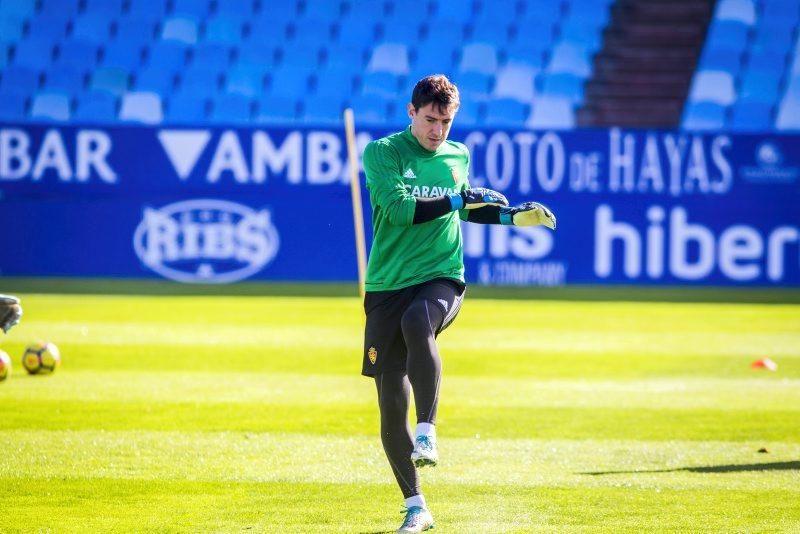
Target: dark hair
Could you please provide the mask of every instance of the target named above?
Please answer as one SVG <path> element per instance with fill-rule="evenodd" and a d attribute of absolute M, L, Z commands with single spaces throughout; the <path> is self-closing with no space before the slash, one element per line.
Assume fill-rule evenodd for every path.
<path fill-rule="evenodd" d="M 438 107 L 440 112 L 451 110 L 457 111 L 460 105 L 460 100 L 458 88 L 445 75 L 439 74 L 427 76 L 418 81 L 413 90 L 411 103 L 416 111 L 425 106 L 432 103 Z"/>

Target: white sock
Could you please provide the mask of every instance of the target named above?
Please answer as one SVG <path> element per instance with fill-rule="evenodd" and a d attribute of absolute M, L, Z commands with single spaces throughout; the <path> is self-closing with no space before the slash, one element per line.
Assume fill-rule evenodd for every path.
<path fill-rule="evenodd" d="M 407 508 L 411 508 L 413 506 L 417 506 L 422 508 L 427 510 L 427 508 L 424 496 L 421 494 L 419 494 L 405 499 L 405 504 Z"/>
<path fill-rule="evenodd" d="M 435 440 L 436 438 L 436 434 L 435 425 L 430 423 L 418 423 L 416 426 L 416 433 L 415 437 L 418 437 L 422 435 L 428 436 Z"/>

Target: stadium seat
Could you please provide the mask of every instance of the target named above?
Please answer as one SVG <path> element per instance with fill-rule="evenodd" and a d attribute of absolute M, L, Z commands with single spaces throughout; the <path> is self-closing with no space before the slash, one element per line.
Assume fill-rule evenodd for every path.
<path fill-rule="evenodd" d="M 736 97 L 733 77 L 730 73 L 722 71 L 696 71 L 690 90 L 689 97 L 689 102 L 698 102 L 703 101 L 714 102 L 724 106 L 730 105 L 734 101 Z"/>
<path fill-rule="evenodd" d="M 298 68 L 293 65 L 285 65 L 272 71 L 270 76 L 269 93 L 272 96 L 278 96 L 290 98 L 298 98 L 308 93 L 309 89 L 309 82 L 310 73 L 304 68 Z"/>
<path fill-rule="evenodd" d="M 121 121 L 138 122 L 146 124 L 157 124 L 162 122 L 163 116 L 162 103 L 161 98 L 157 94 L 149 92 L 132 92 L 128 92 L 123 95 L 119 116 Z"/>
<path fill-rule="evenodd" d="M 24 120 L 26 116 L 26 105 L 27 97 L 20 94 L 10 94 L 0 91 L 0 120 L 4 120 L 8 121 L 13 120 Z"/>
<path fill-rule="evenodd" d="M 333 24 L 331 20 L 313 16 L 298 19 L 291 21 L 289 27 L 291 40 L 295 43 L 301 43 L 308 46 L 315 46 L 319 47 L 332 41 L 332 32 Z"/>
<path fill-rule="evenodd" d="M 408 50 L 405 44 L 395 43 L 381 43 L 374 48 L 367 66 L 367 72 L 380 72 L 378 71 L 393 73 L 397 75 L 402 75 L 406 74 L 410 71 L 408 54 Z"/>
<path fill-rule="evenodd" d="M 742 66 L 741 51 L 737 49 L 730 49 L 721 46 L 721 47 L 712 48 L 706 47 L 701 56 L 699 63 L 699 70 L 716 70 L 729 72 L 736 78 Z"/>
<path fill-rule="evenodd" d="M 525 103 L 529 103 L 534 99 L 535 93 L 535 83 L 536 71 L 533 67 L 514 63 L 516 64 L 509 64 L 499 69 L 496 76 L 496 81 L 492 95 L 494 99 L 505 98 L 510 98 Z"/>
<path fill-rule="evenodd" d="M 295 46 L 288 46 L 280 51 L 281 64 L 295 66 L 299 65 L 311 70 L 316 69 L 320 62 L 321 56 L 320 50 L 317 46 L 309 45 L 307 46 L 299 43 Z"/>
<path fill-rule="evenodd" d="M 0 13 L 4 16 L 12 16 L 19 19 L 25 19 L 30 17 L 36 12 L 36 0 L 15 0 L 11 2 L 4 1 L 0 5 Z M 76 10 L 77 8 L 77 1 L 76 3 Z"/>
<path fill-rule="evenodd" d="M 29 38 L 46 39 L 54 43 L 61 40 L 66 36 L 69 25 L 70 14 L 66 11 L 58 9 L 50 12 L 38 12 L 28 23 L 28 29 L 27 34 Z"/>
<path fill-rule="evenodd" d="M 209 14 L 211 5 L 211 0 L 173 0 L 173 8 L 172 15 L 179 17 L 187 17 L 193 20 L 198 21 L 202 20 Z"/>
<path fill-rule="evenodd" d="M 10 59 L 11 51 L 13 47 L 12 45 L 4 43 L 0 43 L 0 71 L 7 66 Z"/>
<path fill-rule="evenodd" d="M 580 43 L 593 53 L 598 50 L 601 44 L 601 37 L 600 26 L 598 26 L 596 21 L 583 18 L 569 18 L 561 22 L 559 37 L 561 41 Z"/>
<path fill-rule="evenodd" d="M 213 99 L 209 121 L 217 124 L 221 123 L 240 124 L 250 122 L 253 106 L 253 102 L 251 98 L 240 94 L 222 94 Z"/>
<path fill-rule="evenodd" d="M 25 23 L 24 19 L 19 18 L 15 18 L 12 16 L 0 16 L 0 44 L 9 45 L 21 40 Z"/>
<path fill-rule="evenodd" d="M 732 20 L 741 22 L 748 25 L 753 25 L 756 20 L 756 10 L 753 0 L 720 0 L 715 10 L 714 18 L 718 20 Z"/>
<path fill-rule="evenodd" d="M 117 121 L 117 99 L 112 94 L 105 92 L 95 92 L 91 91 L 81 95 L 79 99 L 74 113 L 72 119 L 77 122 L 84 123 L 112 123 Z"/>
<path fill-rule="evenodd" d="M 455 51 L 455 46 L 450 43 L 442 42 L 435 47 L 420 45 L 415 49 L 415 58 L 409 76 L 419 79 L 423 76 L 434 73 L 450 74 L 453 70 Z"/>
<path fill-rule="evenodd" d="M 686 105 L 683 115 L 681 127 L 686 130 L 718 130 L 724 127 L 725 121 L 725 107 L 717 102 L 705 101 L 690 101 Z"/>
<path fill-rule="evenodd" d="M 332 21 L 338 19 L 342 13 L 342 3 L 338 0 L 305 0 L 302 16 L 313 16 Z"/>
<path fill-rule="evenodd" d="M 731 119 L 729 125 L 733 131 L 744 131 L 748 132 L 761 131 L 767 131 L 773 128 L 772 109 L 771 104 L 757 101 L 740 101 L 733 105 Z"/>
<path fill-rule="evenodd" d="M 167 11 L 167 0 L 128 0 L 129 4 L 128 11 L 125 23 L 127 24 L 131 18 L 135 19 L 153 21 L 157 21 L 163 18 Z"/>
<path fill-rule="evenodd" d="M 497 49 L 493 44 L 481 42 L 473 42 L 465 45 L 461 51 L 461 56 L 457 70 L 461 72 L 478 72 L 489 75 L 494 75 L 498 67 Z"/>
<path fill-rule="evenodd" d="M 65 122 L 71 118 L 70 99 L 66 94 L 54 92 L 41 92 L 34 95 L 31 106 L 30 116 L 34 119 Z"/>
<path fill-rule="evenodd" d="M 251 65 L 262 65 L 265 70 L 275 67 L 277 54 L 276 49 L 276 44 L 268 40 L 264 41 L 257 41 L 251 40 L 240 46 L 238 50 L 238 56 L 236 60 L 237 65 L 239 63 Z"/>
<path fill-rule="evenodd" d="M 103 57 L 100 63 L 101 67 L 116 68 L 132 72 L 138 69 L 142 60 L 142 48 L 124 41 L 115 40 L 110 42 L 105 48 L 103 53 Z"/>
<path fill-rule="evenodd" d="M 184 67 L 187 59 L 187 46 L 181 42 L 171 40 L 169 41 L 157 41 L 147 49 L 147 60 L 145 64 L 159 69 L 168 75 L 176 72 Z"/>
<path fill-rule="evenodd" d="M 262 98 L 258 104 L 258 110 L 255 119 L 255 123 L 268 124 L 290 124 L 296 121 L 297 117 L 297 101 L 295 97 L 284 97 L 268 96 Z"/>
<path fill-rule="evenodd" d="M 535 19 L 524 24 L 518 21 L 513 24 L 510 29 L 510 33 L 512 37 L 512 42 L 521 46 L 535 47 L 540 49 L 544 48 L 549 49 L 554 41 L 556 25 L 554 21 L 539 19 Z"/>
<path fill-rule="evenodd" d="M 374 21 L 368 19 L 363 20 L 356 15 L 344 17 L 335 27 L 336 31 L 336 41 L 341 46 L 350 46 L 362 48 L 372 45 L 378 33 L 379 25 Z"/>
<path fill-rule="evenodd" d="M 152 43 L 156 36 L 156 30 L 158 26 L 156 21 L 143 18 L 128 18 L 122 23 L 118 24 L 114 42 L 123 43 L 131 47 L 141 50 Z"/>
<path fill-rule="evenodd" d="M 84 5 L 84 12 L 89 13 L 97 13 L 104 16 L 107 20 L 121 15 L 123 10 L 123 0 L 85 0 Z"/>
<path fill-rule="evenodd" d="M 382 19 L 387 15 L 386 4 L 381 0 L 353 0 L 345 5 L 348 9 L 346 17 L 356 17 L 364 21 L 377 21 Z"/>
<path fill-rule="evenodd" d="M 196 44 L 198 40 L 198 21 L 182 16 L 174 16 L 164 19 L 160 36 L 163 41 L 176 41 L 190 45 Z"/>
<path fill-rule="evenodd" d="M 205 23 L 204 40 L 207 42 L 221 44 L 230 47 L 238 45 L 242 40 L 243 14 L 237 15 L 220 15 L 207 19 Z"/>
<path fill-rule="evenodd" d="M 60 65 L 68 65 L 82 71 L 88 71 L 95 67 L 99 54 L 99 48 L 97 44 L 81 40 L 74 40 L 70 39 L 60 44 L 57 49 L 57 56 L 55 60 L 55 64 Z"/>
<path fill-rule="evenodd" d="M 207 105 L 206 98 L 195 93 L 189 94 L 178 92 L 170 97 L 166 104 L 164 119 L 164 123 L 175 124 L 199 124 L 205 122 L 207 118 L 206 109 Z"/>
<path fill-rule="evenodd" d="M 705 47 L 725 47 L 729 49 L 736 49 L 742 52 L 746 48 L 751 28 L 740 21 L 723 20 L 721 21 L 712 21 L 708 31 Z"/>
<path fill-rule="evenodd" d="M 83 89 L 84 81 L 84 76 L 83 72 L 69 65 L 58 65 L 50 68 L 45 74 L 45 78 L 43 86 L 44 91 L 61 93 L 73 98 L 77 96 Z"/>
<path fill-rule="evenodd" d="M 532 68 L 540 72 L 544 67 L 545 48 L 543 48 L 541 44 L 515 43 L 505 49 L 505 66 L 518 65 Z"/>
<path fill-rule="evenodd" d="M 489 20 L 487 21 L 476 21 L 471 27 L 469 34 L 470 41 L 475 42 L 483 42 L 492 43 L 499 47 L 503 47 L 510 41 L 511 33 L 511 21 L 506 22 L 502 20 Z"/>
<path fill-rule="evenodd" d="M 73 20 L 71 35 L 73 39 L 80 39 L 101 46 L 108 42 L 111 34 L 112 20 L 104 13 L 86 13 Z"/>
<path fill-rule="evenodd" d="M 365 95 L 373 95 L 387 99 L 391 99 L 398 98 L 401 84 L 401 78 L 392 72 L 380 71 L 378 72 L 367 72 L 362 79 L 360 94 Z"/>
<path fill-rule="evenodd" d="M 211 68 L 207 68 L 201 63 L 197 63 L 179 73 L 179 85 L 183 91 L 197 92 L 199 94 L 207 94 L 213 96 L 220 87 L 222 76 L 221 71 Z"/>
<path fill-rule="evenodd" d="M 16 47 L 12 64 L 29 68 L 36 71 L 43 71 L 49 67 L 53 59 L 54 44 L 51 38 L 39 36 L 31 36 L 18 43 Z"/>
<path fill-rule="evenodd" d="M 343 121 L 343 108 L 342 104 L 343 100 L 332 96 L 322 95 L 315 95 L 305 98 L 303 106 L 303 110 L 301 117 L 304 123 L 309 124 L 329 126 L 332 125 L 340 125 Z"/>
<path fill-rule="evenodd" d="M 353 110 L 355 123 L 360 126 L 380 126 L 386 124 L 389 101 L 373 95 L 369 96 L 355 96 L 349 99 L 349 105 Z"/>
<path fill-rule="evenodd" d="M 342 102 L 348 98 L 353 92 L 353 76 L 336 68 L 324 68 L 315 73 L 315 81 L 314 85 L 315 89 L 314 94 L 322 98 L 326 98 Z"/>
<path fill-rule="evenodd" d="M 570 73 L 585 78 L 591 74 L 591 53 L 588 47 L 578 42 L 561 42 L 553 47 L 551 59 L 546 68 L 549 73 Z"/>
<path fill-rule="evenodd" d="M 486 105 L 486 122 L 500 127 L 522 127 L 528 114 L 528 105 L 513 99 L 501 98 L 500 99 L 490 100 Z"/>
<path fill-rule="evenodd" d="M 474 16 L 473 3 L 471 0 L 439 0 L 433 3 L 432 24 L 433 26 L 453 24 L 463 25 L 469 23 Z"/>
<path fill-rule="evenodd" d="M 534 102 L 532 110 L 526 122 L 526 126 L 533 129 L 572 129 L 575 125 L 575 116 L 572 104 L 569 100 L 563 97 L 547 96 L 539 96 Z"/>
<path fill-rule="evenodd" d="M 460 94 L 462 95 L 462 101 L 468 101 L 473 100 L 477 102 L 488 100 L 495 79 L 493 75 L 481 72 L 472 71 L 466 72 L 459 72 L 454 75 L 454 82 L 458 86 Z"/>
<path fill-rule="evenodd" d="M 481 126 L 483 122 L 481 118 L 482 114 L 481 110 L 484 104 L 474 101 L 462 101 L 454 122 L 454 127 L 474 127 Z M 406 123 L 408 122 L 408 118 L 406 118 Z"/>
<path fill-rule="evenodd" d="M 225 45 L 211 42 L 204 42 L 197 45 L 193 50 L 191 54 L 191 59 L 189 63 L 190 68 L 196 66 L 219 72 L 228 67 L 231 55 L 230 48 Z"/>
<path fill-rule="evenodd" d="M 540 94 L 543 96 L 562 97 L 567 99 L 573 104 L 579 103 L 583 101 L 584 89 L 584 79 L 573 74 L 567 73 L 547 73 L 542 75 L 541 80 L 541 90 Z"/>
<path fill-rule="evenodd" d="M 260 96 L 264 90 L 264 82 L 266 71 L 256 65 L 240 64 L 231 68 L 227 73 L 224 88 L 227 93 L 238 94 L 253 98 Z"/>
<path fill-rule="evenodd" d="M 158 67 L 146 66 L 136 72 L 135 79 L 133 87 L 138 91 L 152 92 L 158 94 L 163 98 L 167 97 L 172 93 L 174 86 L 174 76 Z M 202 92 L 207 90 L 200 87 L 198 90 Z"/>
<path fill-rule="evenodd" d="M 91 89 L 99 92 L 104 91 L 118 97 L 122 96 L 127 90 L 129 86 L 129 73 L 123 70 L 112 68 L 101 67 L 94 70 L 91 75 L 89 85 Z"/>
<path fill-rule="evenodd" d="M 254 14 L 255 2 L 252 0 L 217 0 L 216 13 L 219 15 L 226 15 L 250 17 Z"/>
<path fill-rule="evenodd" d="M 747 72 L 742 78 L 738 94 L 739 101 L 758 102 L 771 105 L 778 100 L 780 80 L 777 76 L 774 76 L 775 72 L 770 70 L 752 69 Z"/>
<path fill-rule="evenodd" d="M 40 80 L 40 76 L 38 72 L 27 67 L 15 65 L 10 65 L 2 71 L 2 78 L 0 78 L 0 94 L 5 95 L 18 95 L 26 98 L 38 89 Z"/>
<path fill-rule="evenodd" d="M 361 73 L 364 69 L 365 65 L 365 56 L 364 51 L 361 47 L 335 44 L 328 47 L 324 55 L 325 56 L 324 69 L 336 70 L 350 76 Z"/>

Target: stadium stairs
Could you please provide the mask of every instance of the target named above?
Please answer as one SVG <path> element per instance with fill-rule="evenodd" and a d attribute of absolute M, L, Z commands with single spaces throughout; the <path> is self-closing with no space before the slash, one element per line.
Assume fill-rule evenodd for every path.
<path fill-rule="evenodd" d="M 714 0 L 619 0 L 614 7 L 611 21 L 605 32 L 602 50 L 595 56 L 593 76 L 586 86 L 586 97 L 583 107 L 577 111 L 578 126 L 605 127 L 609 126 L 674 128 L 679 126 L 683 107 L 714 7 Z"/>

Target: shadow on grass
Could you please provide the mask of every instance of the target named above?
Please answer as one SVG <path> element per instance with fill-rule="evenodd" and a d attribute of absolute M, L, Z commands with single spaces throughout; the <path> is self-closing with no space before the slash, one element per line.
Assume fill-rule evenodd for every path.
<path fill-rule="evenodd" d="M 764 471 L 791 470 L 800 470 L 800 461 L 788 461 L 786 462 L 775 462 L 748 464 L 734 464 L 692 467 L 683 467 L 670 469 L 648 470 L 603 471 L 593 472 L 585 472 L 579 474 L 594 475 L 628 474 L 647 473 L 669 473 L 674 472 L 713 473 L 745 472 Z"/>

